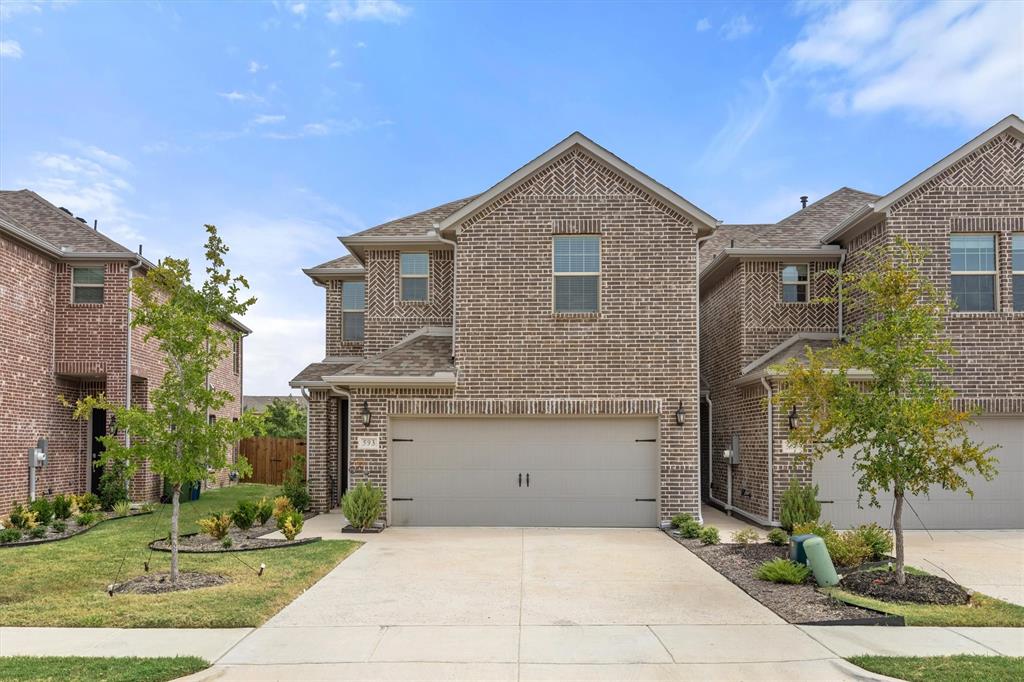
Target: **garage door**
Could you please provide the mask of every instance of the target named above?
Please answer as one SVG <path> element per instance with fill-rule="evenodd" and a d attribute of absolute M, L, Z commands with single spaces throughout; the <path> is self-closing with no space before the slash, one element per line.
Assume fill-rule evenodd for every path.
<path fill-rule="evenodd" d="M 657 525 L 658 460 L 657 425 L 655 418 L 419 418 L 391 419 L 391 505 L 393 524 L 429 526 L 538 526 L 649 527 Z"/>
<path fill-rule="evenodd" d="M 927 496 L 908 498 L 913 510 L 905 506 L 903 517 L 905 527 L 912 529 L 989 529 L 1024 528 L 1024 417 L 1004 418 L 989 417 L 977 419 L 977 424 L 970 429 L 971 439 L 1001 447 L 992 454 L 999 460 L 997 466 L 999 473 L 991 482 L 977 477 L 969 479 L 975 494 L 973 499 L 965 493 L 935 489 Z M 863 501 L 864 509 L 858 509 L 856 482 L 852 474 L 849 457 L 839 458 L 832 456 L 814 465 L 814 481 L 818 484 L 823 518 L 842 528 L 850 527 L 861 523 L 876 522 L 886 527 L 891 526 L 892 496 L 879 497 L 880 509 L 867 507 L 867 500 Z"/>

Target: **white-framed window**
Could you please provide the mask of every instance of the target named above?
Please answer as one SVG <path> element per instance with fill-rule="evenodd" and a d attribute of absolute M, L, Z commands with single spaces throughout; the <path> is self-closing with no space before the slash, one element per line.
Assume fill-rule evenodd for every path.
<path fill-rule="evenodd" d="M 364 337 L 365 291 L 365 281 L 347 281 L 342 284 L 342 313 L 343 341 L 362 341 Z"/>
<path fill-rule="evenodd" d="M 429 266 L 429 253 L 400 253 L 400 295 L 402 301 L 415 302 L 426 302 L 428 298 Z"/>
<path fill-rule="evenodd" d="M 73 267 L 72 272 L 72 302 L 76 304 L 84 303 L 91 304 L 102 304 L 104 300 L 104 284 L 105 266 L 95 266 L 93 267 Z"/>
<path fill-rule="evenodd" d="M 553 246 L 554 307 L 555 313 L 593 313 L 599 311 L 601 262 L 600 253 L 600 237 L 592 235 L 554 236 Z"/>
<path fill-rule="evenodd" d="M 808 302 L 808 293 L 809 285 L 807 264 L 783 264 L 781 269 L 782 281 L 782 298 L 783 302 L 792 303 L 804 303 Z"/>
<path fill-rule="evenodd" d="M 235 336 L 232 341 L 232 367 L 233 373 L 237 375 L 240 373 L 241 365 L 241 336 Z"/>
<path fill-rule="evenodd" d="M 1024 312 L 1024 233 L 1012 234 L 1012 258 L 1013 302 L 1013 310 L 1016 311 Z"/>
<path fill-rule="evenodd" d="M 951 234 L 950 239 L 951 296 L 957 311 L 995 311 L 997 298 L 996 243 L 995 234 Z"/>

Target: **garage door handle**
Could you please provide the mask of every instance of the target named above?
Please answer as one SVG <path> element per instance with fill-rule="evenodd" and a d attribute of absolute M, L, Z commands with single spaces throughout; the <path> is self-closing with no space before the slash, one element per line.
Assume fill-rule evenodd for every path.
<path fill-rule="evenodd" d="M 530 485 L 530 475 L 528 472 L 526 475 L 526 485 L 529 489 Z"/>
<path fill-rule="evenodd" d="M 402 501 L 412 501 L 415 499 L 413 498 L 397 497 L 393 497 L 392 500 L 393 502 Z"/>
<path fill-rule="evenodd" d="M 658 498 L 636 498 L 635 501 L 638 502 L 656 502 Z"/>
<path fill-rule="evenodd" d="M 518 476 L 518 486 L 521 487 L 522 487 L 522 473 L 519 473 Z"/>
<path fill-rule="evenodd" d="M 635 442 L 639 443 L 644 442 L 649 442 L 653 443 L 658 441 L 657 440 L 656 438 L 650 438 L 648 439 L 635 439 Z"/>
<path fill-rule="evenodd" d="M 394 438 L 393 437 L 392 442 L 413 442 L 413 439 L 409 438 Z"/>

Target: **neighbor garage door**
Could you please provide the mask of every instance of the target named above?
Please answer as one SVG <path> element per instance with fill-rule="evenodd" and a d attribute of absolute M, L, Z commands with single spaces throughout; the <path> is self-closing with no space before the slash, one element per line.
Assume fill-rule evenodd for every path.
<path fill-rule="evenodd" d="M 906 528 L 949 529 L 979 529 L 1024 528 L 1024 417 L 1004 418 L 989 417 L 977 419 L 977 424 L 969 429 L 972 440 L 1001 446 L 993 454 L 998 460 L 998 476 L 990 482 L 976 476 L 970 478 L 973 500 L 964 492 L 952 492 L 934 488 L 928 496 L 908 498 L 913 509 L 904 507 L 903 520 Z M 843 528 L 872 521 L 889 528 L 892 503 L 892 495 L 879 498 L 881 509 L 868 507 L 866 498 L 862 503 L 865 509 L 858 509 L 856 484 L 848 457 L 840 458 L 832 456 L 814 465 L 814 481 L 818 484 L 823 518 Z"/>
<path fill-rule="evenodd" d="M 542 526 L 649 527 L 657 525 L 658 460 L 657 421 L 653 418 L 396 418 L 391 420 L 391 506 L 394 525 L 445 526 Z"/>

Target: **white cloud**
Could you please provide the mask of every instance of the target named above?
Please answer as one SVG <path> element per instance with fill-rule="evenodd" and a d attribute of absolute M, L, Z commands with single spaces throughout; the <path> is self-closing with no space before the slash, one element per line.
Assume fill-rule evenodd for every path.
<path fill-rule="evenodd" d="M 779 82 L 765 73 L 758 83 L 747 84 L 746 91 L 730 105 L 726 122 L 710 141 L 702 157 L 701 163 L 713 172 L 721 172 L 728 168 L 747 144 L 772 117 L 778 109 L 778 96 Z"/>
<path fill-rule="evenodd" d="M 293 2 L 288 5 L 289 11 L 293 14 L 304 17 L 307 11 L 307 5 L 303 2 Z"/>
<path fill-rule="evenodd" d="M 737 15 L 732 17 L 729 21 L 722 25 L 720 32 L 726 40 L 734 40 L 745 36 L 751 33 L 754 29 L 754 25 L 749 21 L 745 15 Z"/>
<path fill-rule="evenodd" d="M 299 139 L 309 137 L 320 137 L 339 134 L 352 134 L 368 128 L 360 119 L 353 118 L 346 120 L 329 119 L 324 121 L 306 123 L 300 128 L 291 132 L 273 132 L 265 133 L 264 137 L 281 140 Z M 376 123 L 373 127 L 385 124 L 383 123 Z"/>
<path fill-rule="evenodd" d="M 217 93 L 219 96 L 232 102 L 246 102 L 261 103 L 265 101 L 263 97 L 251 92 L 240 92 L 236 90 L 232 90 L 234 91 Z"/>
<path fill-rule="evenodd" d="M 268 67 L 264 64 L 261 64 L 254 60 L 250 60 L 247 68 L 248 72 L 254 74 L 264 70 Z"/>
<path fill-rule="evenodd" d="M 19 14 L 38 13 L 42 11 L 42 3 L 37 2 L 19 1 L 6 1 L 0 4 L 0 19 L 6 20 L 10 19 Z"/>
<path fill-rule="evenodd" d="M 16 59 L 20 59 L 23 55 L 23 51 L 20 45 L 20 43 L 14 40 L 2 40 L 0 43 L 0 57 L 7 57 Z"/>
<path fill-rule="evenodd" d="M 363 41 L 358 41 L 360 42 L 355 43 L 355 47 L 358 48 L 365 48 L 367 47 L 367 43 Z"/>
<path fill-rule="evenodd" d="M 705 17 L 699 20 L 696 25 L 696 31 L 701 32 L 706 31 L 710 29 L 712 25 L 710 19 Z"/>
<path fill-rule="evenodd" d="M 326 15 L 329 20 L 336 23 L 348 21 L 379 21 L 391 23 L 399 22 L 411 13 L 411 7 L 399 3 L 394 0 L 337 0 L 332 2 Z"/>
<path fill-rule="evenodd" d="M 286 119 L 286 115 L 260 115 L 251 120 L 254 125 L 263 125 L 274 124 L 282 122 Z"/>
<path fill-rule="evenodd" d="M 795 74 L 815 74 L 815 87 L 829 111 L 837 114 L 878 113 L 892 110 L 904 111 L 927 120 L 962 122 L 972 126 L 988 125 L 1011 111 L 1024 110 L 1024 5 L 1017 3 L 989 2 L 939 3 L 927 5 L 854 2 L 811 9 L 801 38 L 784 53 Z"/>

